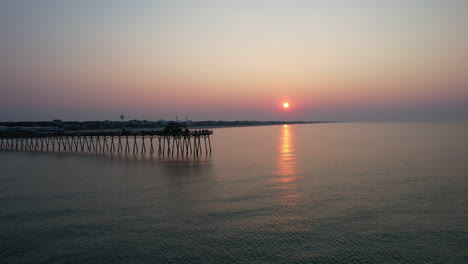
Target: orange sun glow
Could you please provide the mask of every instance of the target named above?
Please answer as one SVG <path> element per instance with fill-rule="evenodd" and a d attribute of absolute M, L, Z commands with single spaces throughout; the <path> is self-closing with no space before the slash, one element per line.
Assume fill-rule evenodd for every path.
<path fill-rule="evenodd" d="M 283 103 L 283 108 L 288 108 L 289 107 L 289 103 L 288 102 L 284 102 L 286 103 Z"/>

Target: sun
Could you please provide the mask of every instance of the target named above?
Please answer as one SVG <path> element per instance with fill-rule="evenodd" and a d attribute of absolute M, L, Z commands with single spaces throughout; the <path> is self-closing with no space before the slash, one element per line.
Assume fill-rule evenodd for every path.
<path fill-rule="evenodd" d="M 289 108 L 289 103 L 288 102 L 284 102 L 283 104 L 283 108 Z"/>

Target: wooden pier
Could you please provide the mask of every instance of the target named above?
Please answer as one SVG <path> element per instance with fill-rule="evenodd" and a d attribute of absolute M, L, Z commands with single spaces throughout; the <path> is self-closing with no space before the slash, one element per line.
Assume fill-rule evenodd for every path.
<path fill-rule="evenodd" d="M 54 151 L 77 152 L 99 152 L 144 154 L 148 152 L 151 156 L 157 153 L 158 156 L 195 156 L 208 155 L 212 152 L 210 137 L 214 132 L 211 130 L 189 130 L 185 123 L 170 123 L 162 130 L 141 131 L 135 132 L 131 131 L 107 132 L 92 132 L 44 131 L 0 131 L 0 149 L 6 150 L 25 151 Z"/>

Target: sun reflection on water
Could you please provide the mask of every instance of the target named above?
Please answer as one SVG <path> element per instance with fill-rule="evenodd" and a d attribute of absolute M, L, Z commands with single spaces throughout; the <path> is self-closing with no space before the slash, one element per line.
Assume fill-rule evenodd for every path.
<path fill-rule="evenodd" d="M 298 196 L 296 183 L 297 177 L 297 161 L 294 142 L 293 137 L 290 126 L 286 124 L 282 126 L 281 131 L 280 141 L 279 148 L 279 154 L 277 162 L 277 170 L 275 180 L 275 189 L 279 191 L 277 197 L 280 204 L 288 206 L 292 206 L 296 205 Z"/>

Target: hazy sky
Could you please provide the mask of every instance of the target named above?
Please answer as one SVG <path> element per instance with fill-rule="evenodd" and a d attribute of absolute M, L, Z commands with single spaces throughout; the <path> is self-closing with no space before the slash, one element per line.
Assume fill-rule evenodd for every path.
<path fill-rule="evenodd" d="M 0 121 L 61 119 L 66 120 L 117 120 L 122 112 L 129 118 L 156 120 L 188 117 L 194 120 L 388 120 L 468 120 L 468 0 L 395 0 L 259 1 L 252 0 L 212 1 L 117 1 L 5 0 L 0 2 Z M 283 101 L 289 101 L 291 108 L 286 111 L 280 108 Z"/>

